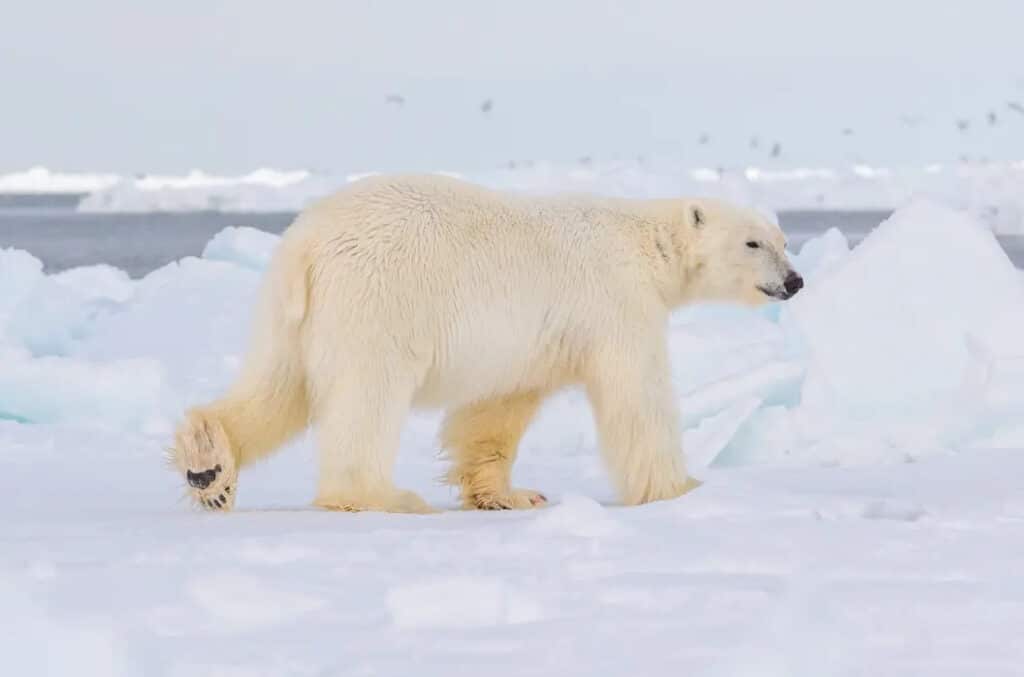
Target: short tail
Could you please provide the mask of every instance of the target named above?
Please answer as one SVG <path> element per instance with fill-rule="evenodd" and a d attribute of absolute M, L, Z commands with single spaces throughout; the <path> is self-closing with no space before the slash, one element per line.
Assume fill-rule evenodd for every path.
<path fill-rule="evenodd" d="M 258 302 L 250 346 L 237 379 L 223 398 L 194 410 L 192 414 L 214 419 L 222 425 L 231 443 L 237 464 L 241 467 L 271 453 L 309 425 L 309 409 L 305 371 L 302 358 L 301 329 L 307 313 L 309 298 L 308 280 L 309 270 L 305 253 L 284 238 L 268 268 Z"/>

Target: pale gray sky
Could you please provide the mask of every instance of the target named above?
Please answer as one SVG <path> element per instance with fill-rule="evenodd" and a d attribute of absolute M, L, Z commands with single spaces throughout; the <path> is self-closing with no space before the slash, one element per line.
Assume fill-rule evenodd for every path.
<path fill-rule="evenodd" d="M 1024 115 L 1007 107 L 1007 100 L 1024 101 L 1024 3 L 1017 0 L 771 0 L 566 0 L 499 2 L 480 0 L 343 0 L 335 2 L 209 0 L 56 2 L 0 0 L 0 172 L 39 163 L 66 170 L 181 171 L 194 167 L 234 173 L 260 166 L 346 171 L 372 169 L 478 169 L 518 160 L 663 156 L 694 164 L 822 165 L 860 160 L 882 164 L 916 164 L 960 157 L 1024 158 Z M 402 108 L 384 103 L 391 92 L 406 98 Z M 783 149 L 779 160 L 767 157 L 776 140 Z M 495 101 L 489 116 L 480 112 L 481 101 Z M 960 118 L 970 121 L 966 133 L 955 128 Z M 711 136 L 708 145 L 696 143 L 704 131 Z M 914 115 L 914 127 L 900 120 Z"/>

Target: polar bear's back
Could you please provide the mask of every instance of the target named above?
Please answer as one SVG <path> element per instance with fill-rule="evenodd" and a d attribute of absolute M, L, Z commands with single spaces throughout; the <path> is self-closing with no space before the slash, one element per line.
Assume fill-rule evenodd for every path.
<path fill-rule="evenodd" d="M 600 221 L 579 219 L 579 205 L 573 201 L 534 199 L 503 194 L 447 177 L 409 176 L 367 179 L 351 185 L 307 209 L 286 234 L 282 249 L 307 258 L 311 323 L 319 325 L 311 334 L 351 345 L 393 346 L 397 357 L 412 355 L 425 369 L 424 384 L 417 399 L 425 403 L 439 403 L 489 394 L 490 387 L 528 387 L 534 381 L 557 379 L 560 368 L 585 351 L 593 336 L 608 329 L 610 308 L 618 307 L 615 256 L 628 256 L 615 231 L 602 228 Z"/>

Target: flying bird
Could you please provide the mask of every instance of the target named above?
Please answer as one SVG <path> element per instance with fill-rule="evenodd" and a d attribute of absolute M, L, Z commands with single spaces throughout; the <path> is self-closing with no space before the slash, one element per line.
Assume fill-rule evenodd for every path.
<path fill-rule="evenodd" d="M 710 141 L 710 137 L 708 133 L 702 133 L 697 140 L 700 145 L 706 145 Z"/>
<path fill-rule="evenodd" d="M 961 133 L 968 131 L 970 124 L 970 120 L 961 118 L 956 120 L 956 125 L 958 129 Z"/>
<path fill-rule="evenodd" d="M 998 124 L 998 117 L 995 111 L 989 111 L 987 115 L 987 121 L 990 126 L 994 126 Z"/>
<path fill-rule="evenodd" d="M 1024 106 L 1020 102 L 1014 101 L 1007 102 L 1007 107 L 1011 110 L 1023 115 L 1024 115 Z"/>
<path fill-rule="evenodd" d="M 386 104 L 393 104 L 399 107 L 403 107 L 405 102 L 405 98 L 399 94 L 390 94 L 386 96 L 385 101 Z"/>
<path fill-rule="evenodd" d="M 772 158 L 778 158 L 781 154 L 782 148 L 780 143 L 776 142 L 772 147 L 770 153 Z"/>
<path fill-rule="evenodd" d="M 484 114 L 488 114 L 493 108 L 493 103 L 492 99 L 485 99 L 480 105 L 480 109 Z"/>
<path fill-rule="evenodd" d="M 852 128 L 846 127 L 848 128 L 843 128 L 841 132 L 843 136 L 851 136 L 855 133 L 854 132 Z"/>

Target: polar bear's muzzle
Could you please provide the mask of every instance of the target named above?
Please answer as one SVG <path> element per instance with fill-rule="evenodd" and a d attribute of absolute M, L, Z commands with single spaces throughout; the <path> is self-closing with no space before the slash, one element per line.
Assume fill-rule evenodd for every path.
<path fill-rule="evenodd" d="M 794 271 L 790 270 L 786 276 L 782 284 L 772 287 L 758 286 L 759 291 L 768 296 L 782 300 L 790 299 L 803 288 L 804 284 L 803 278 L 799 274 Z"/>

